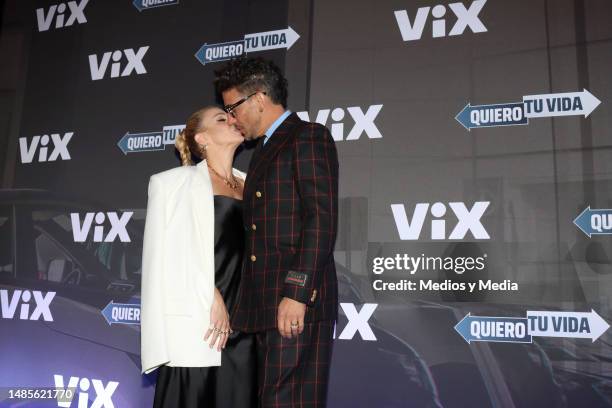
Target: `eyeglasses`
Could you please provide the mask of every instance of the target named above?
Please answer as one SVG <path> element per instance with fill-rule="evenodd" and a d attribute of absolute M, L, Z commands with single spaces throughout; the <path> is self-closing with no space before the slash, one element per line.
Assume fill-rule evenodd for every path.
<path fill-rule="evenodd" d="M 226 113 L 230 114 L 231 116 L 235 118 L 235 114 L 234 110 L 240 105 L 245 102 L 251 97 L 260 92 L 266 95 L 266 92 L 262 91 L 256 91 L 244 97 L 237 102 L 233 104 L 224 106 L 223 109 Z"/>

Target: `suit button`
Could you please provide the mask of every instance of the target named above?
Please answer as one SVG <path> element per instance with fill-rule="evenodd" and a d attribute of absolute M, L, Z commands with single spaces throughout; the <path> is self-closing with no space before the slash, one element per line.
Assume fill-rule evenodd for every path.
<path fill-rule="evenodd" d="M 256 193 L 255 193 L 257 198 L 261 198 L 262 197 L 262 193 L 260 191 L 256 191 Z"/>
<path fill-rule="evenodd" d="M 254 232 L 257 228 L 255 224 L 251 224 L 253 225 L 251 227 Z"/>
<path fill-rule="evenodd" d="M 251 255 L 250 259 L 251 259 L 252 262 L 255 262 L 256 261 L 256 257 L 255 255 Z"/>

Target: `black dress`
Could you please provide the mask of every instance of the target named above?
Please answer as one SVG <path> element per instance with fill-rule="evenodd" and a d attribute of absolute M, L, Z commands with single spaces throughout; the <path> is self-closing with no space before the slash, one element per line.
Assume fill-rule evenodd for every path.
<path fill-rule="evenodd" d="M 159 368 L 155 392 L 154 407 L 188 408 L 193 407 L 255 407 L 257 395 L 255 335 L 235 331 L 229 338 L 221 358 L 221 366 L 207 367 L 171 367 L 164 365 Z M 244 233 L 242 219 L 242 202 L 231 197 L 219 195 L 214 195 L 215 217 L 215 284 L 222 295 L 229 313 L 234 309 L 240 278 L 244 248 Z"/>

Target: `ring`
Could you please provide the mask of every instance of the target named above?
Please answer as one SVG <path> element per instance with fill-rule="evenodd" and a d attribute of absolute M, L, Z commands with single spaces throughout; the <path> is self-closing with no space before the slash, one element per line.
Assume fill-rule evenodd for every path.
<path fill-rule="evenodd" d="M 215 326 L 213 330 L 218 333 L 222 331 L 218 328 L 216 327 Z"/>
<path fill-rule="evenodd" d="M 299 326 L 299 324 L 297 323 L 291 323 L 290 327 L 293 328 L 298 328 Z"/>

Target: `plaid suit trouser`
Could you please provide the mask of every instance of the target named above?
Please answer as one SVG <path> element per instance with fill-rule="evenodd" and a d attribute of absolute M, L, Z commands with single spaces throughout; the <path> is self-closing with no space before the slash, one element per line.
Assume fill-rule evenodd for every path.
<path fill-rule="evenodd" d="M 320 408 L 326 406 L 328 382 L 333 343 L 334 321 L 327 320 L 305 323 L 303 333 L 292 339 L 283 338 L 276 328 L 256 333 L 258 361 L 258 399 L 260 408 Z"/>

